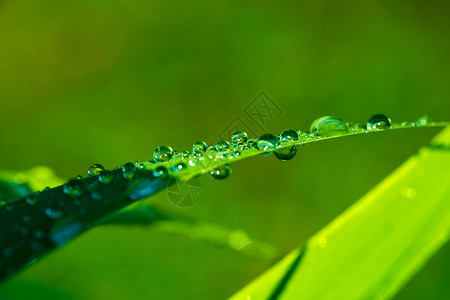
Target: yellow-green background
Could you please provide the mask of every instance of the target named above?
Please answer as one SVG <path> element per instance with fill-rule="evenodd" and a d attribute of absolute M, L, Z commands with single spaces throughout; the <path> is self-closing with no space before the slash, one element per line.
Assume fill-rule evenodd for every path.
<path fill-rule="evenodd" d="M 363 122 L 373 113 L 387 113 L 394 121 L 413 120 L 426 113 L 436 120 L 450 120 L 450 59 L 450 5 L 445 1 L 330 1 L 148 1 L 126 0 L 100 1 L 8 1 L 0 1 L 0 169 L 24 170 L 37 165 L 49 166 L 65 179 L 85 172 L 90 164 L 99 162 L 109 169 L 130 161 L 151 159 L 153 148 L 164 143 L 179 149 L 189 149 L 193 141 L 215 139 L 234 117 L 245 116 L 243 109 L 262 89 L 285 111 L 282 117 L 267 122 L 266 130 L 275 134 L 288 126 L 306 130 L 314 119 L 323 115 L 332 115 Z M 365 193 L 429 140 L 438 130 L 418 129 L 355 137 L 314 144 L 300 149 L 296 158 L 288 163 L 262 157 L 242 161 L 234 166 L 232 177 L 222 182 L 204 181 L 202 197 L 197 205 L 188 209 L 180 209 L 170 204 L 164 191 L 149 200 L 171 213 L 185 215 L 231 228 L 242 229 L 251 236 L 274 245 L 282 254 L 301 244 Z M 55 252 L 0 287 L 1 299 L 41 298 L 52 299 L 221 299 L 231 294 L 270 266 L 270 261 L 252 259 L 228 249 L 144 228 L 112 227 L 94 229 L 62 249 Z M 447 245 L 398 295 L 398 299 L 442 299 L 450 297 L 450 249 Z"/>

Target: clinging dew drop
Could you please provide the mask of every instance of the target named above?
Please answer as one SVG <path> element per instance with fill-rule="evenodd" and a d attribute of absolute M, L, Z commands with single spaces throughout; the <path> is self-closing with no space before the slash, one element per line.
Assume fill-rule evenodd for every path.
<path fill-rule="evenodd" d="M 168 170 L 163 166 L 160 166 L 156 168 L 153 171 L 153 176 L 158 177 L 163 177 L 167 175 L 168 174 Z"/>
<path fill-rule="evenodd" d="M 210 174 L 216 179 L 224 179 L 228 177 L 231 174 L 232 170 L 231 165 L 228 163 L 227 163 L 212 170 L 211 170 Z"/>
<path fill-rule="evenodd" d="M 372 130 L 370 131 L 379 130 L 389 129 L 391 125 L 391 121 L 386 115 L 380 114 L 375 114 L 370 117 L 367 123 L 367 130 Z"/>
<path fill-rule="evenodd" d="M 105 184 L 106 184 L 112 181 L 113 177 L 113 173 L 111 171 L 107 170 L 104 170 L 99 176 L 99 181 Z"/>
<path fill-rule="evenodd" d="M 81 181 L 76 179 L 72 179 L 63 186 L 63 192 L 68 195 L 73 197 L 81 194 L 82 186 L 82 185 Z"/>
<path fill-rule="evenodd" d="M 278 137 L 272 134 L 268 133 L 267 133 L 260 136 L 257 141 L 257 147 L 259 150 L 266 151 L 274 150 L 276 146 L 278 141 Z M 271 152 L 267 152 L 269 153 L 263 153 L 264 156 L 267 156 L 271 154 Z"/>
<path fill-rule="evenodd" d="M 208 146 L 204 141 L 198 141 L 193 144 L 193 152 L 197 154 L 201 154 L 205 152 L 207 150 Z"/>
<path fill-rule="evenodd" d="M 122 173 L 124 178 L 130 179 L 134 177 L 136 167 L 134 163 L 128 162 L 122 168 Z"/>
<path fill-rule="evenodd" d="M 292 145 L 294 146 L 285 147 L 280 149 L 276 149 L 274 152 L 275 156 L 280 160 L 283 161 L 287 161 L 292 159 L 296 155 L 297 151 L 297 145 Z"/>
<path fill-rule="evenodd" d="M 279 138 L 280 143 L 291 143 L 298 140 L 299 138 L 298 131 L 294 129 L 287 129 L 283 131 L 282 131 Z"/>

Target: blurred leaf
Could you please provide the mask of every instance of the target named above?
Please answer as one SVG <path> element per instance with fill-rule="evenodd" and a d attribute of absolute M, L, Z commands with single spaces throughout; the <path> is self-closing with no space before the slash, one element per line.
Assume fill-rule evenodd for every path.
<path fill-rule="evenodd" d="M 427 261 L 448 239 L 450 226 L 450 127 L 448 127 L 433 140 L 431 146 L 422 148 L 417 156 L 412 157 L 353 206 L 310 239 L 304 248 L 298 248 L 288 255 L 279 263 L 234 295 L 231 299 L 382 299 L 391 298 Z"/>

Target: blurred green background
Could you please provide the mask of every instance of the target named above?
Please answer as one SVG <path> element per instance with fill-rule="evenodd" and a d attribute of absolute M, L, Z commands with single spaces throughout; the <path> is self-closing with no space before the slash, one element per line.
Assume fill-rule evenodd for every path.
<path fill-rule="evenodd" d="M 372 113 L 386 113 L 395 121 L 414 120 L 426 113 L 436 120 L 450 120 L 450 71 L 449 1 L 415 1 L 268 1 L 140 1 L 136 0 L 90 1 L 7 1 L 0 1 L 0 170 L 26 170 L 38 165 L 50 166 L 64 179 L 85 173 L 90 164 L 99 162 L 109 169 L 130 161 L 151 159 L 153 149 L 164 143 L 178 149 L 189 149 L 195 140 L 215 140 L 236 116 L 242 118 L 256 131 L 260 129 L 244 114 L 244 109 L 260 91 L 265 91 L 285 113 L 266 122 L 265 130 L 274 134 L 290 126 L 306 130 L 314 119 L 323 115 L 333 115 L 364 123 Z M 197 205 L 184 209 L 173 206 L 164 191 L 146 201 L 174 214 L 187 216 L 233 229 L 241 229 L 254 238 L 270 243 L 283 255 L 305 241 L 368 191 L 437 133 L 437 129 L 418 129 L 333 140 L 303 147 L 292 162 L 283 163 L 272 157 L 258 157 L 234 164 L 232 177 L 221 183 L 204 180 L 202 197 Z M 224 299 L 267 269 L 274 261 L 250 258 L 232 250 L 142 227 L 100 227 L 92 230 L 0 286 L 0 299 L 42 298 L 47 299 Z M 396 299 L 450 299 L 450 248 L 447 244 L 398 295 Z"/>

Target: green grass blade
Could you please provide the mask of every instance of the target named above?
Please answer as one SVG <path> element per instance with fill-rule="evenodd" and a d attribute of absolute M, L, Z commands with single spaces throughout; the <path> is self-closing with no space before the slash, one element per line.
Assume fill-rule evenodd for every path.
<path fill-rule="evenodd" d="M 348 210 L 311 238 L 303 249 L 297 248 L 277 264 L 236 294 L 230 299 L 384 299 L 392 297 L 427 261 L 448 239 L 450 223 L 450 127 L 446 127 L 433 141 L 431 146 L 422 148 L 417 155 L 412 157 Z"/>

